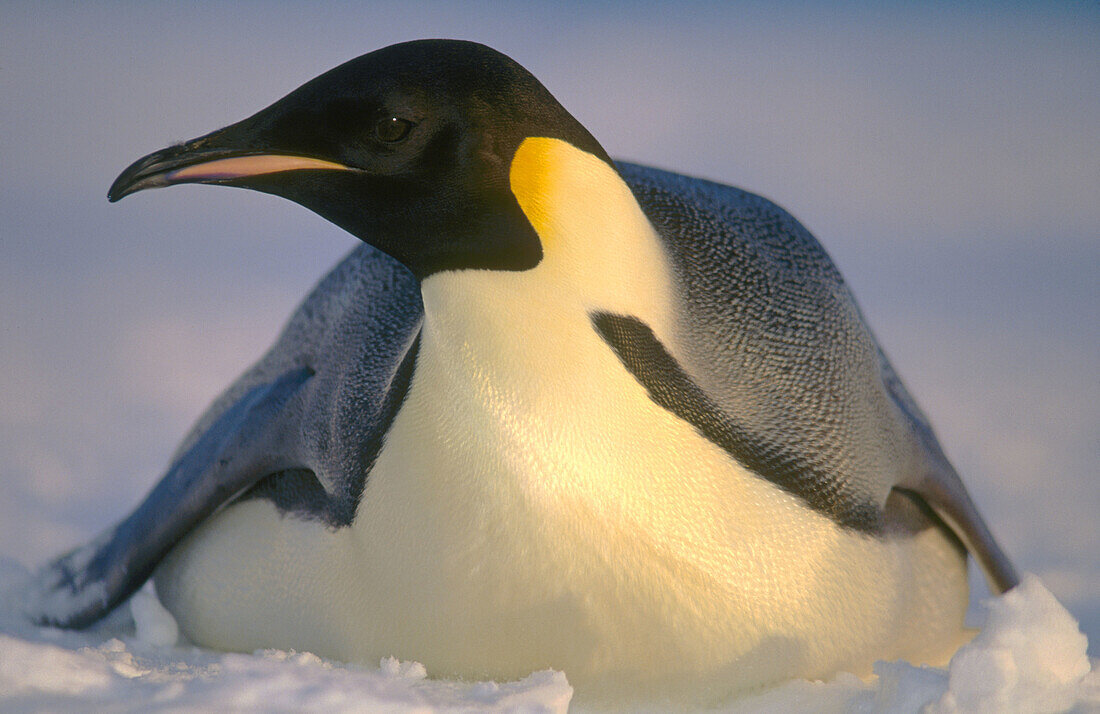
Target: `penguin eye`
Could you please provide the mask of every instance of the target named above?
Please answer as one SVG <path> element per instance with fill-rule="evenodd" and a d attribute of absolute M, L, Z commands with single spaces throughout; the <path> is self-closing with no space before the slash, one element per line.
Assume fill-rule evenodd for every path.
<path fill-rule="evenodd" d="M 375 126 L 374 131 L 377 138 L 382 141 L 388 143 L 392 143 L 400 141 L 407 136 L 413 125 L 410 121 L 397 117 L 391 116 L 379 120 Z"/>

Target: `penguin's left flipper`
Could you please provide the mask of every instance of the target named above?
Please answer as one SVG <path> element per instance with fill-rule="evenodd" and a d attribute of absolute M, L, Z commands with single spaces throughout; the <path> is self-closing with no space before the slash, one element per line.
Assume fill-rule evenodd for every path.
<path fill-rule="evenodd" d="M 923 455 L 919 468 L 914 469 L 894 486 L 893 490 L 923 500 L 960 540 L 982 568 L 993 591 L 1003 593 L 1019 584 L 1019 576 L 1009 557 L 1001 548 L 978 511 L 958 474 L 944 453 L 929 423 L 884 356 L 880 352 L 883 382 L 887 392 L 908 426 Z"/>
<path fill-rule="evenodd" d="M 309 367 L 300 367 L 250 389 L 228 409 L 180 456 L 137 509 L 130 516 L 89 543 L 54 560 L 37 574 L 28 594 L 28 615 L 40 624 L 82 629 L 96 621 L 140 588 L 166 553 L 200 522 L 269 473 L 297 465 L 297 454 L 284 452 L 287 444 L 297 443 L 287 433 L 294 420 L 286 416 L 297 410 L 287 408 L 314 374 Z"/>
<path fill-rule="evenodd" d="M 594 326 L 657 403 L 682 418 L 753 473 L 792 494 L 845 529 L 875 537 L 892 537 L 888 524 L 899 523 L 911 500 L 928 507 L 964 544 L 984 570 L 993 590 L 1001 593 L 1018 583 L 1018 576 L 991 533 L 942 450 L 926 417 L 908 394 L 870 330 L 842 276 L 818 241 L 792 216 L 768 200 L 739 189 L 620 161 L 617 166 L 664 245 L 676 289 L 673 327 L 660 334 L 628 315 L 594 314 Z"/>

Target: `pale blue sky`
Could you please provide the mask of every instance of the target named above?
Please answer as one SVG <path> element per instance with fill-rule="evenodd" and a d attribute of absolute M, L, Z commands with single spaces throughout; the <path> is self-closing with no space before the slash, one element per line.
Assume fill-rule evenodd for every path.
<path fill-rule="evenodd" d="M 109 206 L 104 192 L 117 173 L 134 159 L 171 142 L 193 137 L 250 114 L 318 73 L 359 54 L 402 40 L 439 35 L 479 40 L 508 53 L 535 73 L 614 155 L 731 183 L 766 195 L 792 211 L 823 241 L 852 285 L 868 317 L 997 531 L 1023 569 L 1038 572 L 1084 622 L 1095 653 L 1100 631 L 1100 478 L 1100 285 L 1100 11 L 1095 3 L 971 4 L 844 3 L 828 9 L 811 2 L 630 4 L 440 3 L 21 3 L 0 4 L 0 425 L 0 554 L 34 563 L 122 516 L 155 480 L 178 439 L 213 395 L 268 345 L 293 305 L 354 240 L 300 207 L 260 194 L 197 186 L 148 193 Z"/>

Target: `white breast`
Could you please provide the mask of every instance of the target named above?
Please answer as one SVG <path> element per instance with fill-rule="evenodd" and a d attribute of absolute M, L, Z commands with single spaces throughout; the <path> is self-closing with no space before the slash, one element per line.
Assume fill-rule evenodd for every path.
<path fill-rule="evenodd" d="M 966 603 L 965 563 L 934 528 L 912 538 L 878 540 L 845 531 L 773 485 L 747 472 L 689 425 L 654 404 L 592 327 L 588 314 L 597 308 L 640 318 L 673 345 L 676 302 L 662 247 L 626 187 L 604 162 L 558 142 L 538 140 L 532 160 L 555 162 L 562 175 L 538 190 L 541 207 L 524 206 L 543 239 L 546 256 L 537 268 L 521 273 L 470 271 L 437 274 L 424 281 L 425 320 L 414 378 L 369 479 L 353 526 L 339 531 L 278 514 L 270 503 L 254 500 L 229 508 L 189 538 L 158 572 L 157 590 L 194 641 L 228 649 L 295 648 L 372 664 L 387 655 L 422 661 L 432 674 L 515 679 L 547 666 L 564 670 L 581 698 L 614 700 L 646 695 L 709 697 L 794 676 L 822 676 L 841 668 L 867 671 L 874 658 L 937 658 L 956 641 Z"/>

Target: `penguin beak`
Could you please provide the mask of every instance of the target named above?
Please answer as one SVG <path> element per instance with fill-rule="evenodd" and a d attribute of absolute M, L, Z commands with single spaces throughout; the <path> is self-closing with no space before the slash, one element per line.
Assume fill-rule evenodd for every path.
<path fill-rule="evenodd" d="M 218 146 L 216 140 L 221 131 L 184 144 L 172 146 L 145 156 L 129 166 L 115 179 L 108 192 L 108 200 L 113 203 L 128 195 L 142 190 L 186 183 L 237 184 L 250 177 L 281 172 L 301 170 L 330 170 L 353 171 L 357 170 L 339 163 L 312 157 L 287 153 L 250 151 Z"/>

